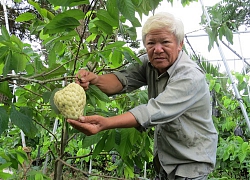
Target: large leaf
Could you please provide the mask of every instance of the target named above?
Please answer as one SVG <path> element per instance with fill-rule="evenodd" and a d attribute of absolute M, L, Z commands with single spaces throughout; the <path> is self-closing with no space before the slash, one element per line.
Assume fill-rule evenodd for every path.
<path fill-rule="evenodd" d="M 126 43 L 127 42 L 121 41 L 117 41 L 111 44 L 109 44 L 104 48 L 105 50 L 108 49 L 116 48 L 124 46 Z"/>
<path fill-rule="evenodd" d="M 107 3 L 106 6 L 108 12 L 113 19 L 118 19 L 119 21 L 119 10 L 117 4 L 117 0 L 109 0 L 105 3 Z"/>
<path fill-rule="evenodd" d="M 129 152 L 130 149 L 132 148 L 130 140 L 131 129 L 129 128 L 125 128 L 127 129 L 122 129 L 121 132 L 121 140 L 119 146 L 116 146 L 117 151 L 118 151 L 122 158 L 125 158 Z"/>
<path fill-rule="evenodd" d="M 39 13 L 42 17 L 50 19 L 50 20 L 53 19 L 54 15 L 46 9 L 42 8 L 41 8 L 39 4 L 31 0 L 28 0 L 28 3 L 32 5 L 33 7 L 34 5 L 34 7 Z"/>
<path fill-rule="evenodd" d="M 52 67 L 48 68 L 43 68 L 42 72 L 43 70 L 43 72 L 40 77 L 37 77 L 37 79 L 42 80 L 44 80 L 52 78 L 58 76 L 60 76 L 66 73 L 66 71 L 65 67 L 62 66 L 58 64 L 53 64 Z"/>
<path fill-rule="evenodd" d="M 135 17 L 135 9 L 134 5 L 131 0 L 117 0 L 118 9 L 119 9 L 123 16 L 129 20 L 133 20 Z"/>
<path fill-rule="evenodd" d="M 116 131 L 117 130 L 113 129 L 108 132 L 110 133 L 109 136 L 106 141 L 105 144 L 104 150 L 108 152 L 110 151 L 115 147 L 116 143 L 115 144 Z"/>
<path fill-rule="evenodd" d="M 13 53 L 11 59 L 10 65 L 10 69 L 15 71 L 16 72 L 20 72 L 24 71 L 27 64 L 28 60 L 27 56 L 25 54 L 17 53 Z"/>
<path fill-rule="evenodd" d="M 43 94 L 43 97 L 44 101 L 48 101 L 48 95 L 49 97 L 49 101 L 52 109 L 56 114 L 60 114 L 60 112 L 54 102 L 54 96 L 57 91 L 62 90 L 60 88 L 56 88 L 51 92 L 47 92 Z"/>
<path fill-rule="evenodd" d="M 28 21 L 32 19 L 35 19 L 36 18 L 35 14 L 28 12 L 24 12 L 26 13 L 23 13 L 16 18 L 16 22 L 21 22 Z"/>
<path fill-rule="evenodd" d="M 3 107 L 0 107 L 0 136 L 8 127 L 9 117 L 6 111 Z"/>
<path fill-rule="evenodd" d="M 113 29 L 112 26 L 104 21 L 100 20 L 96 20 L 92 22 L 100 29 L 100 30 L 109 35 L 111 35 L 113 33 Z"/>
<path fill-rule="evenodd" d="M 107 140 L 108 135 L 108 131 L 106 131 L 99 142 L 97 143 L 93 152 L 93 158 L 94 158 L 104 149 L 106 140 Z"/>
<path fill-rule="evenodd" d="M 4 77 L 8 75 L 7 74 L 11 71 L 11 68 L 10 67 L 12 54 L 10 50 L 7 55 L 4 57 L 3 56 L 4 61 L 3 74 Z"/>
<path fill-rule="evenodd" d="M 36 127 L 33 123 L 32 121 L 32 117 L 28 116 L 27 115 L 20 112 L 16 110 L 16 109 L 12 104 L 11 108 L 10 115 L 11 122 L 22 130 L 27 136 L 31 138 L 35 137 L 35 136 L 38 131 Z"/>
<path fill-rule="evenodd" d="M 90 146 L 95 144 L 101 139 L 103 132 L 101 132 L 94 135 L 90 136 L 83 135 L 85 136 L 82 138 L 82 148 L 85 148 L 90 147 Z"/>
<path fill-rule="evenodd" d="M 44 30 L 44 34 L 52 34 L 67 31 L 71 31 L 75 29 L 76 27 L 80 25 L 79 21 L 76 19 L 72 17 L 65 17 L 55 16 L 57 17 L 53 18 L 51 22 L 45 26 Z"/>
<path fill-rule="evenodd" d="M 11 178 L 13 175 L 8 173 L 2 172 L 0 172 L 0 178 L 5 179 Z"/>
<path fill-rule="evenodd" d="M 10 36 L 5 26 L 2 26 L 1 29 L 1 33 L 4 40 L 8 41 L 10 38 Z"/>
<path fill-rule="evenodd" d="M 9 98 L 12 98 L 13 96 L 13 95 L 9 86 L 9 83 L 6 81 L 2 82 L 0 84 L 0 93 L 3 94 Z"/>
<path fill-rule="evenodd" d="M 122 59 L 123 61 L 122 57 L 122 53 L 121 50 L 117 49 L 115 49 L 112 54 L 111 59 L 112 64 L 114 67 L 114 68 L 118 67 L 122 65 Z"/>
<path fill-rule="evenodd" d="M 89 0 L 50 0 L 48 1 L 56 6 L 74 6 L 82 4 L 89 4 Z"/>
<path fill-rule="evenodd" d="M 110 100 L 108 96 L 100 90 L 97 86 L 93 85 L 91 85 L 90 84 L 89 89 L 86 93 L 90 93 L 89 94 L 94 96 L 99 100 L 106 102 L 110 102 Z"/>
<path fill-rule="evenodd" d="M 119 25 L 119 21 L 117 17 L 116 19 L 111 16 L 108 11 L 107 11 L 103 9 L 99 10 L 97 12 L 97 17 L 101 20 L 102 20 L 110 25 L 114 27 L 118 27 Z"/>

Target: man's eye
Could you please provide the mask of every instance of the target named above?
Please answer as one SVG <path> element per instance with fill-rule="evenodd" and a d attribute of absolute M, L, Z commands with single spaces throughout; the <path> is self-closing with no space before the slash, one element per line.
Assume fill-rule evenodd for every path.
<path fill-rule="evenodd" d="M 155 43 L 151 42 L 148 42 L 147 45 L 153 45 Z"/>
<path fill-rule="evenodd" d="M 169 41 L 163 41 L 163 44 L 165 44 L 169 43 Z"/>

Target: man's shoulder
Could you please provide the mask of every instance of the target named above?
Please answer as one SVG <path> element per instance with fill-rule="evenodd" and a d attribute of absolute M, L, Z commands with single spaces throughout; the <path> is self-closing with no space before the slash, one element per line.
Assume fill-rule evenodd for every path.
<path fill-rule="evenodd" d="M 150 62 L 149 61 L 148 55 L 146 54 L 141 55 L 139 58 L 141 61 L 141 62 L 146 63 Z"/>
<path fill-rule="evenodd" d="M 204 73 L 200 66 L 199 66 L 197 62 L 192 59 L 191 58 L 189 55 L 184 52 L 183 53 L 182 57 L 181 57 L 179 62 L 177 64 L 177 68 L 184 68 L 189 70 L 194 69 L 201 71 L 203 73 Z"/>

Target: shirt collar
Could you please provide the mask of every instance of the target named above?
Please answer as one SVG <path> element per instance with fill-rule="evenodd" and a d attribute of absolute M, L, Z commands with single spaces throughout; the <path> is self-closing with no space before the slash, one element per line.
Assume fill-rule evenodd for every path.
<path fill-rule="evenodd" d="M 177 65 L 181 58 L 183 54 L 183 50 L 181 50 L 178 55 L 177 60 L 173 63 L 175 64 L 171 65 L 171 67 L 165 72 L 161 74 L 158 78 L 166 76 L 166 74 L 170 75 L 174 70 L 176 65 Z M 150 68 L 155 69 L 153 70 L 157 71 L 152 65 L 148 59 L 148 64 Z"/>
<path fill-rule="evenodd" d="M 183 54 L 183 50 L 179 52 L 178 57 L 176 61 L 174 63 L 167 71 L 168 74 L 171 75 L 175 69 L 176 66 L 180 60 Z"/>

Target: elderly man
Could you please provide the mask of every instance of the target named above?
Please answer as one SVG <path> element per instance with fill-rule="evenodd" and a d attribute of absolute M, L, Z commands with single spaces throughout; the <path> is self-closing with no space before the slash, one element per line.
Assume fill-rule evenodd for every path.
<path fill-rule="evenodd" d="M 81 78 L 78 82 L 84 89 L 88 89 L 88 84 L 93 84 L 99 87 L 105 93 L 109 95 L 126 92 L 130 92 L 145 85 L 148 85 L 148 94 L 149 100 L 147 104 L 143 104 L 130 110 L 130 111 L 120 115 L 112 117 L 104 117 L 97 115 L 80 117 L 78 121 L 68 119 L 68 122 L 75 128 L 87 135 L 92 135 L 104 130 L 115 128 L 127 128 L 134 127 L 141 130 L 155 126 L 154 139 L 154 162 L 155 168 L 161 179 L 178 180 L 184 180 L 188 179 L 197 180 L 206 180 L 209 173 L 213 170 L 216 160 L 216 152 L 218 136 L 211 117 L 210 94 L 204 73 L 200 67 L 188 57 L 188 55 L 182 50 L 184 35 L 184 30 L 182 22 L 169 13 L 158 13 L 147 20 L 142 29 L 142 36 L 147 55 L 141 57 L 142 64 L 131 64 L 127 69 L 109 74 L 99 75 L 81 69 L 76 76 Z"/>

